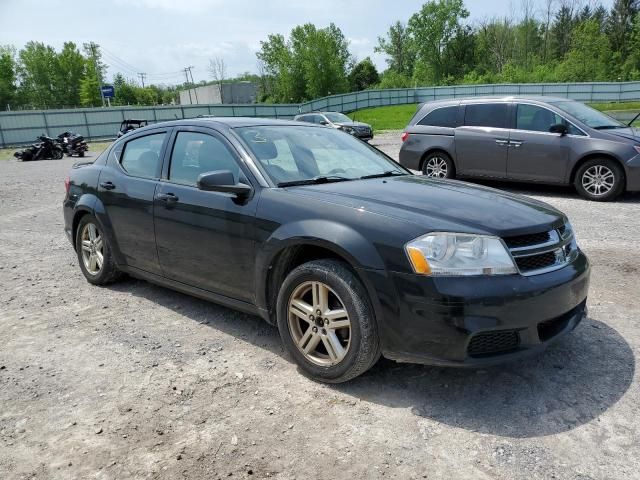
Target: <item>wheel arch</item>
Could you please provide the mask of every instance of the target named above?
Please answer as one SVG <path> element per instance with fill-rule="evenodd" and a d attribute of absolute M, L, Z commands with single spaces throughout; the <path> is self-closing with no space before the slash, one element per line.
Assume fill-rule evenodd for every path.
<path fill-rule="evenodd" d="M 577 172 L 582 165 L 588 161 L 593 159 L 602 158 L 610 160 L 618 164 L 620 167 L 623 173 L 625 185 L 626 190 L 626 174 L 623 162 L 612 154 L 605 152 L 593 152 L 583 156 L 575 162 L 571 170 L 569 178 L 569 184 L 573 186 Z"/>
<path fill-rule="evenodd" d="M 332 222 L 320 221 L 305 221 L 300 223 L 306 225 L 291 225 L 284 227 L 291 235 L 287 236 L 277 235 L 278 230 L 265 243 L 265 247 L 257 257 L 256 266 L 256 303 L 269 323 L 275 324 L 275 309 L 279 287 L 286 276 L 296 267 L 311 260 L 331 258 L 343 262 L 361 282 L 369 295 L 369 299 L 376 313 L 376 317 L 379 318 L 380 306 L 373 286 L 362 273 L 362 269 L 384 269 L 384 263 L 373 245 L 361 235 L 348 227 L 335 225 L 331 226 Z M 314 234 L 311 235 L 309 222 L 314 222 Z"/>
<path fill-rule="evenodd" d="M 444 148 L 440 146 L 436 146 L 428 149 L 423 153 L 419 163 L 419 170 L 422 171 L 425 162 L 428 156 L 434 153 L 440 153 L 444 154 L 452 161 L 454 169 L 454 175 L 458 170 L 458 165 L 457 167 L 455 156 Z"/>

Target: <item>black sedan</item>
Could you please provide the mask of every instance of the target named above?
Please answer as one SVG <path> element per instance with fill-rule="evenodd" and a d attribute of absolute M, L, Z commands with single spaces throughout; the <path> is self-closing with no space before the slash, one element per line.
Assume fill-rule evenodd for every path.
<path fill-rule="evenodd" d="M 344 382 L 366 371 L 382 356 L 399 361 L 456 366 L 479 366 L 512 359 L 540 350 L 573 329 L 585 315 L 590 268 L 565 215 L 544 203 L 499 191 L 455 181 L 414 176 L 383 153 L 341 131 L 298 122 L 231 118 L 179 120 L 137 129 L 117 141 L 92 163 L 77 164 L 71 171 L 64 201 L 65 230 L 76 250 L 82 272 L 91 284 L 103 285 L 116 280 L 124 273 L 256 315 L 278 326 L 285 347 L 307 375 L 324 382 Z"/>

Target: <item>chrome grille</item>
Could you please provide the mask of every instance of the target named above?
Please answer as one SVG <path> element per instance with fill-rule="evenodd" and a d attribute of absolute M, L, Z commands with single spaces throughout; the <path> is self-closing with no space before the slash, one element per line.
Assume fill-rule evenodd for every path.
<path fill-rule="evenodd" d="M 558 269 L 575 260 L 578 254 L 577 246 L 570 226 L 566 224 L 556 229 L 548 231 L 509 237 L 503 239 L 511 254 L 520 273 L 525 276 L 540 274 Z"/>

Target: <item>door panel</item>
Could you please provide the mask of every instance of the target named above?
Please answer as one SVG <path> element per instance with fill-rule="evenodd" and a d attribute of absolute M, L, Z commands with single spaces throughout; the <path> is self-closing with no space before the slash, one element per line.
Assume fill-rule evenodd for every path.
<path fill-rule="evenodd" d="M 526 104 L 516 104 L 515 129 L 511 131 L 507 173 L 509 178 L 512 179 L 558 183 L 564 182 L 568 166 L 571 137 L 558 135 L 549 131 L 552 125 L 565 123 L 564 119 L 555 113 L 541 106 Z"/>
<path fill-rule="evenodd" d="M 251 302 L 255 301 L 254 284 L 254 228 L 257 195 L 241 203 L 230 194 L 200 191 L 196 186 L 197 176 L 207 171 L 222 170 L 232 170 L 237 179 L 247 181 L 229 145 L 219 136 L 192 129 L 177 132 L 171 155 L 169 178 L 158 186 L 154 207 L 156 242 L 163 275 L 173 280 L 237 299 Z"/>
<path fill-rule="evenodd" d="M 161 274 L 155 242 L 153 219 L 153 206 L 158 177 L 161 169 L 161 160 L 166 131 L 134 138 L 121 147 L 117 146 L 110 153 L 107 165 L 100 174 L 98 190 L 98 195 L 104 205 L 106 218 L 105 222 L 111 225 L 117 247 L 124 257 L 128 265 L 156 274 Z"/>
<path fill-rule="evenodd" d="M 458 172 L 463 175 L 502 178 L 506 178 L 509 135 L 508 123 L 509 103 L 480 103 L 478 104 L 468 104 L 464 106 L 464 125 L 455 129 L 456 156 L 458 163 Z"/>

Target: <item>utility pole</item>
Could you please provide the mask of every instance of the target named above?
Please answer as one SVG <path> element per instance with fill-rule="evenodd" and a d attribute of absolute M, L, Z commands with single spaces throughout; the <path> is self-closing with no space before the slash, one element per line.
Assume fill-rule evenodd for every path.
<path fill-rule="evenodd" d="M 194 93 L 196 101 L 196 105 L 197 104 L 199 103 L 197 95 L 197 91 L 193 78 L 192 71 L 191 71 L 194 67 L 192 66 L 187 67 L 187 68 L 191 77 L 191 82 L 194 87 Z"/>
<path fill-rule="evenodd" d="M 185 67 L 184 70 L 186 80 L 186 84 L 188 88 L 190 103 L 191 104 L 193 104 L 192 99 L 191 92 L 191 88 L 189 82 L 189 68 Z"/>
<path fill-rule="evenodd" d="M 91 41 L 90 46 L 94 67 L 96 71 L 96 75 L 98 82 L 98 86 L 101 98 L 103 109 L 105 105 L 104 95 L 102 91 L 102 82 L 101 73 L 98 67 L 97 57 L 96 52 L 96 44 Z"/>
<path fill-rule="evenodd" d="M 146 73 L 138 73 L 139 78 L 140 77 L 142 85 L 142 88 L 145 88 L 144 80 L 146 76 Z"/>

